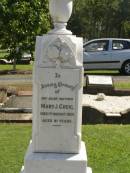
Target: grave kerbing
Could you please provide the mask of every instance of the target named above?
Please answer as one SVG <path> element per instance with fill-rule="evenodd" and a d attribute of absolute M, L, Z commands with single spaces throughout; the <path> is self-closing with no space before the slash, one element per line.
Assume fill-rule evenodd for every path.
<path fill-rule="evenodd" d="M 83 43 L 82 38 L 78 38 L 72 35 L 71 32 L 66 29 L 66 24 L 71 14 L 72 10 L 72 0 L 50 0 L 50 12 L 53 19 L 55 28 L 46 35 L 37 37 L 36 42 L 36 60 L 34 65 L 33 84 L 33 124 L 32 141 L 29 146 L 24 160 L 24 167 L 21 172 L 24 173 L 90 173 L 92 172 L 91 168 L 87 167 L 87 158 L 85 146 L 84 142 L 81 142 L 81 132 L 82 110 L 82 99 L 83 77 Z"/>

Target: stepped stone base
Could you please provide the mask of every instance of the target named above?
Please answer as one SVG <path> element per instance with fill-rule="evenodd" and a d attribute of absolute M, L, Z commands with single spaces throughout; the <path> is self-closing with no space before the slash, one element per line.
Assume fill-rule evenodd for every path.
<path fill-rule="evenodd" d="M 86 150 L 84 142 L 82 142 L 80 153 L 76 154 L 67 154 L 49 153 L 33 153 L 32 150 L 32 145 L 31 143 L 26 154 L 25 159 L 25 163 L 24 167 L 22 167 L 21 173 L 59 173 L 92 173 L 92 172 L 91 168 L 87 167 L 87 161 Z"/>

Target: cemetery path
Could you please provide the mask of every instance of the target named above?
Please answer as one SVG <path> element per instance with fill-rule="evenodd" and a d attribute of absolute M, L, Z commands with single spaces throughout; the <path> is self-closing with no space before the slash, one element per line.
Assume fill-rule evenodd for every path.
<path fill-rule="evenodd" d="M 19 82 L 17 81 L 22 82 L 26 82 L 24 81 L 29 82 L 33 81 L 32 80 L 32 75 L 0 75 L 0 83 L 5 82 L 11 82 L 9 81 L 14 82 Z M 113 80 L 119 82 L 117 81 L 122 82 L 129 82 L 130 80 L 130 76 L 119 76 L 113 75 L 112 78 L 113 76 Z"/>
<path fill-rule="evenodd" d="M 112 76 L 114 81 L 119 82 L 130 82 L 130 76 Z"/>
<path fill-rule="evenodd" d="M 3 83 L 32 83 L 32 76 L 28 75 L 9 75 L 5 76 L 7 75 L 2 76 L 4 75 L 0 76 L 0 81 L 1 85 Z"/>

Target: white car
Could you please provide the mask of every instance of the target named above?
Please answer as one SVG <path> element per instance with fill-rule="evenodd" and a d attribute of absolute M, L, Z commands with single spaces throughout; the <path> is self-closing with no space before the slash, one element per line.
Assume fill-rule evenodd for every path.
<path fill-rule="evenodd" d="M 106 69 L 108 70 L 113 69 L 117 69 L 121 72 L 127 75 L 130 75 L 130 39 L 126 39 L 108 38 L 104 38 L 102 39 L 97 39 L 89 41 L 86 43 L 84 45 L 83 62 L 85 71 L 86 70 L 99 70 Z"/>
<path fill-rule="evenodd" d="M 11 64 L 12 63 L 11 59 L 10 61 L 6 59 L 0 59 L 0 64 Z"/>

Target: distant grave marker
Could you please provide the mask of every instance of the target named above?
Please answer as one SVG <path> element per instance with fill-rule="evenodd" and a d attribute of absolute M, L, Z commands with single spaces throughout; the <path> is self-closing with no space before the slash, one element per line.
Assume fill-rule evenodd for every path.
<path fill-rule="evenodd" d="M 110 94 L 112 93 L 114 89 L 112 77 L 110 76 L 105 76 L 93 75 L 89 75 L 85 77 L 86 79 L 86 85 L 84 87 L 84 93 L 89 93 L 94 94 L 101 93 Z"/>
<path fill-rule="evenodd" d="M 111 76 L 101 76 L 93 75 L 89 75 L 87 76 L 88 80 L 87 81 L 88 85 L 100 85 L 113 87 L 113 83 L 112 78 Z"/>

